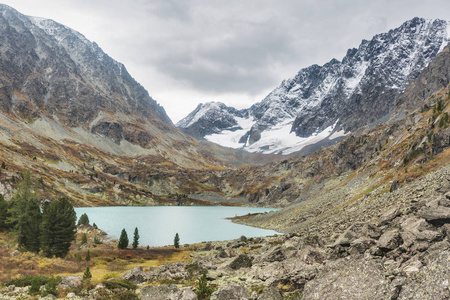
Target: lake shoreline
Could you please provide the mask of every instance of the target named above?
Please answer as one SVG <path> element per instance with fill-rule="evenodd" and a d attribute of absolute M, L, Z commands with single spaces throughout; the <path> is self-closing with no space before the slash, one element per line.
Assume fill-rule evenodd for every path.
<path fill-rule="evenodd" d="M 206 241 L 215 241 L 232 240 L 244 235 L 250 237 L 255 237 L 279 234 L 279 232 L 268 229 L 238 223 L 229 218 L 240 216 L 277 210 L 272 208 L 221 206 L 132 206 L 110 207 L 101 207 L 76 208 L 77 216 L 87 212 L 92 225 L 94 223 L 111 237 L 118 239 L 120 232 L 125 229 L 130 239 L 133 231 L 138 227 L 141 240 L 139 244 L 154 247 L 159 247 L 173 244 L 173 238 L 177 232 L 180 236 L 181 240 L 180 244 L 194 244 Z"/>

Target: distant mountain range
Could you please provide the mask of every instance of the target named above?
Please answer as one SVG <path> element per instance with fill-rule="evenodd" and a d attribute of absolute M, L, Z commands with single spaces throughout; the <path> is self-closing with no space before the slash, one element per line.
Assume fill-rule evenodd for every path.
<path fill-rule="evenodd" d="M 315 65 L 302 69 L 293 77 L 284 81 L 260 102 L 247 109 L 238 110 L 220 103 L 211 102 L 200 105 L 186 117 L 176 124 L 183 131 L 197 138 L 208 140 L 227 147 L 240 148 L 250 152 L 288 154 L 300 150 L 306 146 L 325 144 L 329 144 L 339 140 L 345 135 L 365 125 L 375 124 L 389 120 L 397 98 L 404 90 L 407 84 L 417 77 L 420 73 L 450 41 L 450 22 L 438 19 L 430 20 L 415 18 L 406 22 L 397 28 L 375 36 L 369 41 L 363 40 L 358 48 L 349 49 L 345 57 L 340 61 L 334 59 L 322 66 Z"/>

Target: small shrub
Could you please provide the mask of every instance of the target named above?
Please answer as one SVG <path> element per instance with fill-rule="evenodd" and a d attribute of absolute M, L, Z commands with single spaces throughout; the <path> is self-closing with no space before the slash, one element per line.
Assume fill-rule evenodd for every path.
<path fill-rule="evenodd" d="M 105 274 L 102 278 L 102 280 L 106 280 L 116 278 L 120 277 L 118 276 L 120 275 L 116 272 L 109 272 Z"/>
<path fill-rule="evenodd" d="M 52 276 L 49 280 L 45 286 L 45 290 L 43 292 L 43 296 L 50 294 L 57 296 L 57 287 L 58 285 L 61 281 L 61 277 L 54 277 Z"/>
<path fill-rule="evenodd" d="M 135 292 L 133 291 L 124 291 L 114 295 L 112 298 L 114 300 L 138 300 L 139 298 Z"/>
<path fill-rule="evenodd" d="M 94 237 L 94 244 L 102 244 L 101 240 L 97 237 Z"/>
<path fill-rule="evenodd" d="M 110 280 L 102 281 L 102 283 L 107 289 L 112 290 L 125 288 L 129 290 L 135 290 L 137 289 L 137 285 L 132 282 L 129 281 L 124 279 L 113 279 L 115 280 Z"/>
<path fill-rule="evenodd" d="M 49 278 L 45 276 L 39 275 L 26 275 L 26 276 L 19 278 L 13 279 L 4 283 L 4 286 L 16 285 L 14 286 L 18 287 L 22 287 L 31 286 L 34 279 L 35 282 L 35 286 L 37 283 L 39 286 L 47 284 L 49 280 Z"/>
<path fill-rule="evenodd" d="M 211 295 L 214 291 L 214 288 L 209 285 L 206 278 L 206 273 L 203 273 L 201 277 L 198 280 L 198 287 L 196 293 L 198 297 L 199 300 L 208 299 L 210 299 Z"/>
<path fill-rule="evenodd" d="M 31 285 L 28 292 L 29 292 L 30 295 L 35 295 L 39 293 L 40 289 L 40 283 L 38 278 L 36 277 L 34 277 L 31 282 Z"/>

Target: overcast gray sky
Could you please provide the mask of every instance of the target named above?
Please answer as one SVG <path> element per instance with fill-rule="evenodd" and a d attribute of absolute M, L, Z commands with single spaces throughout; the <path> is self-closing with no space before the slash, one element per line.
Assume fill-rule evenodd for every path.
<path fill-rule="evenodd" d="M 11 6 L 23 14 L 53 19 L 82 33 L 90 40 L 96 42 L 106 53 L 126 66 L 131 75 L 147 89 L 152 97 L 162 105 L 175 123 L 195 108 L 200 102 L 219 101 L 238 108 L 245 108 L 261 100 L 284 79 L 292 77 L 302 68 L 314 64 L 323 64 L 333 58 L 342 59 L 348 48 L 357 47 L 362 39 L 371 39 L 373 35 L 397 27 L 407 20 L 416 17 L 450 19 L 450 0 L 275 0 L 120 0 L 0 0 L 0 2 Z"/>

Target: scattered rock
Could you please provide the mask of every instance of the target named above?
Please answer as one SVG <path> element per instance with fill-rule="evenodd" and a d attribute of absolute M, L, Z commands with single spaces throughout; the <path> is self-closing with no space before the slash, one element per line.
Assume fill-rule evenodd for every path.
<path fill-rule="evenodd" d="M 233 285 L 231 286 L 223 287 L 216 291 L 212 294 L 210 299 L 213 300 L 249 300 L 250 296 L 247 288 L 243 286 L 239 285 Z"/>
<path fill-rule="evenodd" d="M 448 299 L 449 296 L 448 291 L 450 284 L 448 275 L 448 271 L 450 268 L 450 254 L 448 250 L 441 252 L 441 251 L 433 253 L 427 257 L 427 263 L 411 276 L 407 277 L 406 281 L 403 285 L 398 299 Z"/>
<path fill-rule="evenodd" d="M 248 255 L 244 254 L 241 254 L 231 262 L 229 266 L 232 269 L 237 270 L 241 268 L 250 268 L 252 265 L 252 260 Z"/>
<path fill-rule="evenodd" d="M 274 287 L 270 286 L 271 287 L 265 287 L 262 292 L 258 297 L 257 300 L 283 300 L 283 298 L 280 292 Z"/>
<path fill-rule="evenodd" d="M 181 290 L 175 285 L 163 285 L 159 286 L 146 286 L 140 289 L 140 299 L 145 300 L 196 300 L 197 298 L 196 294 L 189 288 L 185 288 Z"/>
<path fill-rule="evenodd" d="M 398 207 L 393 207 L 381 215 L 380 220 L 380 226 L 382 226 L 386 225 L 392 221 L 395 218 L 400 215 L 400 211 Z"/>
<path fill-rule="evenodd" d="M 152 278 L 152 277 L 149 272 L 144 272 L 142 266 L 138 266 L 134 268 L 125 272 L 121 277 L 123 279 L 128 280 L 136 284 L 138 284 L 146 282 L 147 280 Z"/>
<path fill-rule="evenodd" d="M 341 259 L 335 262 L 329 264 L 323 272 L 319 273 L 315 278 L 307 282 L 303 291 L 303 299 L 385 299 L 390 290 L 389 284 L 385 277 L 383 268 L 381 264 L 375 260 L 361 259 L 353 260 Z"/>
<path fill-rule="evenodd" d="M 402 239 L 398 230 L 396 229 L 391 229 L 382 234 L 379 240 L 378 241 L 378 247 L 384 251 L 389 251 L 394 249 L 400 246 L 402 242 Z"/>

